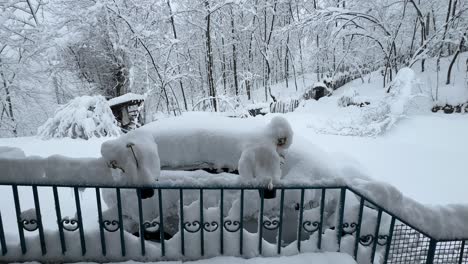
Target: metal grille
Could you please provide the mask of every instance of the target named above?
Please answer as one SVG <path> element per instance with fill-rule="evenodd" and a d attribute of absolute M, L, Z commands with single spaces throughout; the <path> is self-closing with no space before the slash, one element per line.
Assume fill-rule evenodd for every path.
<path fill-rule="evenodd" d="M 461 263 L 466 264 L 468 264 L 468 241 L 464 241 L 463 245 L 464 245 L 463 249 L 464 249 L 461 256 Z"/>
<path fill-rule="evenodd" d="M 388 263 L 400 263 L 404 264 L 415 263 L 426 263 L 429 247 L 430 239 L 419 232 L 408 226 L 400 223 L 395 225 L 389 253 Z"/>
<path fill-rule="evenodd" d="M 434 259 L 434 263 L 449 264 L 457 264 L 459 263 L 462 246 L 462 241 L 450 241 L 446 242 L 438 242 L 436 248 Z"/>

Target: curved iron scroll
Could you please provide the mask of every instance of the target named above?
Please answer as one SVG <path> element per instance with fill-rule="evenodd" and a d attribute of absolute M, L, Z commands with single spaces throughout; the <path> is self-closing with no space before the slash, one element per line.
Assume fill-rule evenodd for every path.
<path fill-rule="evenodd" d="M 364 246 L 369 246 L 374 242 L 375 238 L 373 235 L 369 234 L 362 236 L 359 239 L 359 243 Z M 385 246 L 387 244 L 388 240 L 388 235 L 379 235 L 377 238 L 377 239 L 376 243 L 381 246 Z"/>
<path fill-rule="evenodd" d="M 114 232 L 118 230 L 119 230 L 120 226 L 119 225 L 119 221 L 115 220 L 104 220 L 102 223 L 103 228 L 107 231 L 110 232 Z"/>
<path fill-rule="evenodd" d="M 24 229 L 30 232 L 32 232 L 38 229 L 39 225 L 38 226 L 38 221 L 35 219 L 24 219 L 20 221 L 23 228 Z M 29 227 L 30 226 L 32 227 Z"/>
<path fill-rule="evenodd" d="M 226 220 L 223 225 L 226 231 L 231 232 L 237 232 L 240 228 L 240 222 L 236 220 L 232 221 L 230 220 Z M 233 229 L 229 228 L 231 227 L 235 227 Z"/>
<path fill-rule="evenodd" d="M 159 230 L 160 223 L 156 221 L 149 222 L 147 221 L 143 223 L 143 227 L 146 233 L 147 232 L 154 232 L 150 230 L 147 229 L 154 229 Z"/>
<path fill-rule="evenodd" d="M 342 231 L 343 235 L 350 235 L 354 234 L 357 230 L 358 224 L 354 222 L 350 222 L 352 223 L 343 223 L 342 227 L 343 227 Z"/>
<path fill-rule="evenodd" d="M 279 226 L 279 221 L 275 219 L 275 220 L 270 221 L 268 220 L 263 221 L 263 227 L 268 230 L 274 230 L 278 228 Z"/>
<path fill-rule="evenodd" d="M 321 225 L 319 221 L 313 221 L 315 222 L 308 221 L 304 221 L 302 225 L 303 229 L 307 232 L 309 233 L 313 233 L 317 231 L 320 227 L 320 225 Z"/>
<path fill-rule="evenodd" d="M 199 221 L 195 221 L 191 222 L 185 222 L 183 225 L 184 228 L 187 232 L 194 233 L 198 232 L 201 228 L 202 227 Z M 193 228 L 195 229 L 190 229 Z"/>
<path fill-rule="evenodd" d="M 385 246 L 387 244 L 389 236 L 387 235 L 379 235 L 378 237 L 377 244 L 381 246 Z"/>
<path fill-rule="evenodd" d="M 219 226 L 219 224 L 217 222 L 213 221 L 211 222 L 205 222 L 203 225 L 203 229 L 208 232 L 213 232 L 217 230 Z"/>
<path fill-rule="evenodd" d="M 63 219 L 62 219 L 60 223 L 63 229 L 64 229 L 71 232 L 75 231 L 79 228 L 79 224 L 78 220 L 74 219 L 70 219 L 67 218 Z"/>
<path fill-rule="evenodd" d="M 369 246 L 373 243 L 374 239 L 374 236 L 370 234 L 362 236 L 359 239 L 359 243 L 364 246 Z"/>

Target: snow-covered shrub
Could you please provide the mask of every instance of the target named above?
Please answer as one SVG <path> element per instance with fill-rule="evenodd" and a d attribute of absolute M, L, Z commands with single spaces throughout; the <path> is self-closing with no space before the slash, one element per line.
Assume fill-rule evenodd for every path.
<path fill-rule="evenodd" d="M 339 107 L 346 107 L 355 103 L 356 102 L 356 98 L 359 94 L 356 90 L 352 88 L 344 92 L 342 96 L 340 96 L 337 102 Z"/>
<path fill-rule="evenodd" d="M 117 125 L 116 121 L 107 101 L 103 96 L 82 96 L 73 99 L 69 102 L 58 109 L 55 113 L 54 117 L 48 119 L 38 130 L 38 135 L 43 138 L 61 138 L 66 137 L 88 139 L 93 137 L 120 136 L 120 129 Z"/>

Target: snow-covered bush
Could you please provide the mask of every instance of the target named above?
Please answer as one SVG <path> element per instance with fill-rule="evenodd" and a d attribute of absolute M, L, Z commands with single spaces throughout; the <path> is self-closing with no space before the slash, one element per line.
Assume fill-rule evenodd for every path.
<path fill-rule="evenodd" d="M 354 89 L 350 89 L 345 92 L 344 92 L 342 96 L 340 96 L 337 102 L 339 107 L 346 107 L 350 105 L 355 104 L 356 100 L 356 97 L 360 94 Z"/>
<path fill-rule="evenodd" d="M 43 138 L 61 138 L 66 137 L 88 139 L 93 137 L 120 136 L 120 129 L 117 125 L 116 121 L 107 101 L 103 96 L 81 96 L 74 99 L 59 108 L 55 113 L 54 117 L 48 119 L 38 130 L 38 135 Z"/>

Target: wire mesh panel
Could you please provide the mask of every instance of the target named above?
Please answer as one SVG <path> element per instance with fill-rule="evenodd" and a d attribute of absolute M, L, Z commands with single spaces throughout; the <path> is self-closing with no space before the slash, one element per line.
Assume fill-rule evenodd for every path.
<path fill-rule="evenodd" d="M 468 264 L 468 239 L 467 241 L 463 241 L 462 246 L 462 252 L 461 250 L 460 254 L 461 252 L 460 259 L 459 263 Z"/>
<path fill-rule="evenodd" d="M 415 263 L 426 263 L 427 258 L 429 249 L 430 238 L 425 236 L 419 232 L 410 227 L 406 225 L 401 223 L 397 223 L 394 228 L 394 230 L 391 245 L 389 251 L 388 263 L 400 263 L 404 264 Z"/>
<path fill-rule="evenodd" d="M 460 259 L 460 256 L 462 248 L 462 241 L 449 241 L 445 242 L 438 242 L 437 244 L 435 253 L 434 258 L 434 263 L 452 264 L 458 264 Z"/>

